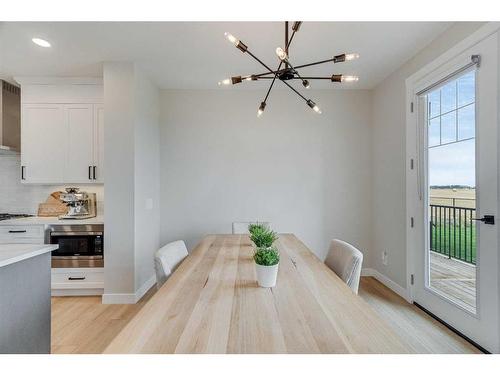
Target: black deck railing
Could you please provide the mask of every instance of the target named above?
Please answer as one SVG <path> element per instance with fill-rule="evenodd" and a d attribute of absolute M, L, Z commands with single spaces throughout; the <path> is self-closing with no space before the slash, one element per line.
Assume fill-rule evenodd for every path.
<path fill-rule="evenodd" d="M 472 264 L 476 264 L 476 241 L 475 208 L 469 208 L 444 205 L 430 204 L 429 208 L 430 224 L 430 250 L 434 252 Z"/>

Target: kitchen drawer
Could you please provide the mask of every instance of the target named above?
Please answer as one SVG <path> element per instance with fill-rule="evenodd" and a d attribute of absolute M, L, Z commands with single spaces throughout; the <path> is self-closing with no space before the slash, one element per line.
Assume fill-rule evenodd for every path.
<path fill-rule="evenodd" d="M 44 237 L 44 225 L 23 225 L 1 226 L 0 224 L 0 236 L 11 236 L 19 238 L 22 237 Z"/>
<path fill-rule="evenodd" d="M 104 287 L 104 268 L 53 268 L 52 271 L 52 280 L 51 278 L 52 289 L 98 289 Z"/>
<path fill-rule="evenodd" d="M 44 237 L 44 225 L 5 225 L 7 226 L 0 225 L 0 243 L 19 243 L 29 241 L 26 243 L 43 243 Z M 36 242 L 32 241 L 35 240 Z"/>

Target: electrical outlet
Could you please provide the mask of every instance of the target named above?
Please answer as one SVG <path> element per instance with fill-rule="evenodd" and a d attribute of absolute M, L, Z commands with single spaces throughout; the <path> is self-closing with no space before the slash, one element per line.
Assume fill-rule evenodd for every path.
<path fill-rule="evenodd" d="M 388 255 L 387 251 L 384 250 L 382 253 L 382 261 L 383 265 L 387 265 L 388 263 Z"/>

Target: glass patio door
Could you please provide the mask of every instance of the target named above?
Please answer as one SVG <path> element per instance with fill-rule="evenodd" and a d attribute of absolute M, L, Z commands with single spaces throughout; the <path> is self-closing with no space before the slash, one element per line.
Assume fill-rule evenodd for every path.
<path fill-rule="evenodd" d="M 416 227 L 421 239 L 414 255 L 414 284 L 412 289 L 414 301 L 486 350 L 496 352 L 500 351 L 499 314 L 498 300 L 499 296 L 498 273 L 499 268 L 497 219 L 498 199 L 498 128 L 498 55 L 498 43 L 496 34 L 484 40 L 449 64 L 449 70 L 436 73 L 433 81 L 418 93 L 418 117 L 420 160 L 420 171 L 419 180 L 421 195 L 419 205 L 421 222 Z"/>

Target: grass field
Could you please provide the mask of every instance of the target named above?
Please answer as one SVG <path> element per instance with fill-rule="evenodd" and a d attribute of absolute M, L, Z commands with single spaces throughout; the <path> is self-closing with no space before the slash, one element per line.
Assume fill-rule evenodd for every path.
<path fill-rule="evenodd" d="M 435 208 L 434 211 L 430 210 L 430 214 L 433 224 L 431 230 L 430 246 L 433 251 L 459 259 L 475 264 L 476 260 L 476 224 L 470 222 L 472 211 L 469 209 L 475 209 L 475 189 L 471 188 L 448 189 L 430 188 L 430 204 L 440 206 L 457 207 L 455 208 Z M 461 210 L 458 208 L 466 208 L 469 210 Z"/>
<path fill-rule="evenodd" d="M 467 262 L 475 264 L 476 260 L 476 226 L 464 225 L 460 226 L 446 225 L 435 224 L 433 227 L 431 234 L 431 250 L 446 255 L 450 255 L 450 251 L 452 257 L 463 260 Z"/>

